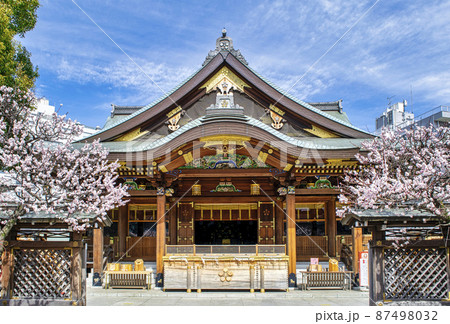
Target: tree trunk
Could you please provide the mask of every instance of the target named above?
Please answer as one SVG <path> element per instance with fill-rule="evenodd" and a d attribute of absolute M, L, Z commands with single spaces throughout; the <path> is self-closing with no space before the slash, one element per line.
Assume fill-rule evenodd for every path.
<path fill-rule="evenodd" d="M 14 213 L 7 221 L 5 225 L 1 228 L 0 233 L 0 256 L 1 256 L 4 250 L 5 246 L 4 241 L 5 243 L 5 238 L 7 237 L 14 225 L 16 225 L 19 216 L 23 216 L 24 212 L 23 206 L 18 206 Z"/>

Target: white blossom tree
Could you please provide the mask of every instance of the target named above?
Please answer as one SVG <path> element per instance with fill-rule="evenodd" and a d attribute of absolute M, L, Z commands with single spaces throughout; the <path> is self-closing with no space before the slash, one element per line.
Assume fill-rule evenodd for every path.
<path fill-rule="evenodd" d="M 361 170 L 354 170 L 346 172 L 341 187 L 340 202 L 348 205 L 339 212 L 345 214 L 350 208 L 363 209 L 405 208 L 405 210 L 418 210 L 430 212 L 441 218 L 442 222 L 449 222 L 450 182 L 450 127 L 431 127 L 416 127 L 409 130 L 401 130 L 397 131 L 387 130 L 383 131 L 380 137 L 363 143 L 362 148 L 368 154 L 360 154 L 356 156 L 362 166 Z"/>
<path fill-rule="evenodd" d="M 110 163 L 107 159 L 108 152 L 97 142 L 87 144 L 79 150 L 72 148 L 70 142 L 83 131 L 80 125 L 55 113 L 49 120 L 32 113 L 35 99 L 32 93 L 1 86 L 0 91 L 0 212 L 4 220 L 0 223 L 0 243 L 4 240 L 11 229 L 23 215 L 30 212 L 54 214 L 65 221 L 76 231 L 85 229 L 88 225 L 87 215 L 94 215 L 101 219 L 105 217 L 108 210 L 124 204 L 122 198 L 128 194 L 122 185 L 116 185 L 118 162 Z M 0 244 L 0 254 L 4 246 Z"/>

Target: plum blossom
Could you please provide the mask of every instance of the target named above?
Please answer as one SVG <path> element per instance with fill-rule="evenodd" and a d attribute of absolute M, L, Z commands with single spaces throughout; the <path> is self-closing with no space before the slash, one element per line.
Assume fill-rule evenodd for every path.
<path fill-rule="evenodd" d="M 443 222 L 449 222 L 450 186 L 450 127 L 431 127 L 416 127 L 411 129 L 398 131 L 384 130 L 380 137 L 363 143 L 362 147 L 363 153 L 356 156 L 362 167 L 358 170 L 347 171 L 341 184 L 341 190 L 340 201 L 347 206 L 338 212 L 342 215 L 352 208 L 361 209 L 376 209 L 403 208 L 407 210 L 418 210 L 427 211 L 441 218 Z"/>
<path fill-rule="evenodd" d="M 32 93 L 1 86 L 0 91 L 0 212 L 3 218 L 0 233 L 0 242 L 4 239 L 12 227 L 20 217 L 29 212 L 42 212 L 56 215 L 65 221 L 75 230 L 84 230 L 88 225 L 87 215 L 92 215 L 104 220 L 108 210 L 125 203 L 122 198 L 127 195 L 123 185 L 116 185 L 118 163 L 107 161 L 108 151 L 97 141 L 87 144 L 79 150 L 73 148 L 70 143 L 82 132 L 81 125 L 54 113 L 50 119 L 44 119 L 32 113 L 35 99 Z"/>

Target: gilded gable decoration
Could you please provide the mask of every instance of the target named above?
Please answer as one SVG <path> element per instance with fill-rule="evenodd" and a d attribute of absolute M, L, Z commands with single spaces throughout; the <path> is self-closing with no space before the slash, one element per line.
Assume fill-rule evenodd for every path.
<path fill-rule="evenodd" d="M 273 121 L 271 125 L 274 129 L 278 130 L 281 129 L 286 121 L 281 117 L 286 113 L 277 107 L 271 104 L 269 108 L 267 111 L 269 114 L 272 120 Z"/>
<path fill-rule="evenodd" d="M 234 135 L 230 134 L 228 135 L 222 134 L 220 135 L 213 135 L 200 138 L 200 142 L 204 142 L 204 148 L 212 149 L 216 150 L 218 154 L 223 154 L 224 148 L 228 154 L 234 153 L 236 149 L 243 147 L 247 147 L 245 143 L 250 141 L 250 137 L 238 135 Z"/>
<path fill-rule="evenodd" d="M 166 115 L 169 117 L 169 120 L 167 121 L 169 130 L 174 131 L 178 130 L 180 126 L 178 123 L 181 117 L 184 113 L 184 112 L 180 106 L 178 106 L 178 107 L 174 109 Z"/>
<path fill-rule="evenodd" d="M 178 130 L 180 126 L 178 123 L 181 117 L 181 113 L 176 114 L 176 115 L 169 119 L 168 124 L 169 124 L 168 126 L 169 130 L 174 131 Z"/>
<path fill-rule="evenodd" d="M 273 122 L 271 125 L 274 129 L 278 130 L 282 128 L 284 124 L 283 121 L 285 121 L 283 118 L 271 110 L 270 111 L 270 117 L 271 117 Z"/>
<path fill-rule="evenodd" d="M 237 189 L 236 188 L 232 183 L 233 182 L 227 182 L 229 181 L 223 182 L 221 180 L 214 190 L 211 190 L 211 192 L 241 192 L 241 190 Z"/>
<path fill-rule="evenodd" d="M 244 87 L 251 87 L 247 84 L 234 73 L 229 69 L 227 67 L 223 67 L 212 77 L 199 88 L 206 88 L 206 92 L 209 93 L 217 89 L 221 94 L 227 93 L 231 90 L 237 90 L 244 93 Z M 224 86 L 225 84 L 227 88 L 225 90 Z"/>
<path fill-rule="evenodd" d="M 225 157 L 225 151 L 223 154 L 209 155 L 204 156 L 200 158 L 196 158 L 182 166 L 178 169 L 226 169 L 235 168 L 244 169 L 265 168 L 269 168 L 269 166 L 259 160 L 255 159 L 255 160 L 248 156 L 239 154 L 231 153 L 227 153 Z"/>

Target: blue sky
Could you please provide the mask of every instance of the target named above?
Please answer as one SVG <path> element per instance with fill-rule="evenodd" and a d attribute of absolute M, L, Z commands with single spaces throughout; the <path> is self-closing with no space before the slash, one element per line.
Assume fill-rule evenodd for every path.
<path fill-rule="evenodd" d="M 200 67 L 209 50 L 215 48 L 215 41 L 224 27 L 253 69 L 300 99 L 309 102 L 343 100 L 343 106 L 353 124 L 365 130 L 373 131 L 375 120 L 385 108 L 390 96 L 393 102 L 411 99 L 411 86 L 414 112 L 418 114 L 440 105 L 450 105 L 450 1 L 416 0 L 412 1 L 396 0 L 346 0 L 196 1 L 74 0 L 158 85 L 154 84 L 71 0 L 41 0 L 36 28 L 20 40 L 31 51 L 33 63 L 39 67 L 40 76 L 36 86 L 37 95 L 47 97 L 52 105 L 64 104 L 60 112 L 89 126 L 103 125 L 111 110 L 111 103 L 122 105 L 146 105 L 164 94 L 159 88 L 168 91 Z M 376 4 L 295 86 L 291 87 L 375 2 Z"/>

